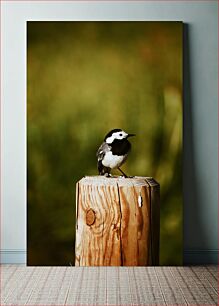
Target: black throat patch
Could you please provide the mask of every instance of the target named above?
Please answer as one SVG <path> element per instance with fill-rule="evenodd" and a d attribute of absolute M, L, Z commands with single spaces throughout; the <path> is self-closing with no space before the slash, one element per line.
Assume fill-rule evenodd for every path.
<path fill-rule="evenodd" d="M 126 139 L 122 139 L 122 140 L 115 139 L 110 145 L 112 147 L 112 151 L 113 155 L 116 155 L 121 156 L 126 154 L 130 151 L 131 147 L 131 146 L 130 142 Z"/>

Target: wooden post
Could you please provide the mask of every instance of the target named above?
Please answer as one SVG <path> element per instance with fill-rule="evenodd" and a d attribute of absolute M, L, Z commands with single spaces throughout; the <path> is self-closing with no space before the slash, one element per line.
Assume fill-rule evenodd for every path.
<path fill-rule="evenodd" d="M 76 208 L 77 206 L 76 219 L 76 229 L 75 266 L 136 266 L 159 265 L 159 244 L 160 214 L 159 185 L 153 178 L 141 177 L 126 178 L 118 177 L 108 178 L 101 176 L 92 176 L 83 178 L 77 183 Z"/>

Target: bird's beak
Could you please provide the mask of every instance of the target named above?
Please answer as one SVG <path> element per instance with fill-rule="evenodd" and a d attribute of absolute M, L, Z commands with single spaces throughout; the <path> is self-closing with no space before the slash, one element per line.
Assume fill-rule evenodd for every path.
<path fill-rule="evenodd" d="M 136 134 L 128 134 L 127 139 L 129 137 L 136 136 Z"/>

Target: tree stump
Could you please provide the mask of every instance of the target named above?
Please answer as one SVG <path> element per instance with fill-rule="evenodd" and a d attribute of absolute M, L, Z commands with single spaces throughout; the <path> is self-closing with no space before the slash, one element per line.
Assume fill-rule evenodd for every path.
<path fill-rule="evenodd" d="M 75 263 L 76 266 L 136 266 L 159 265 L 159 244 L 160 214 L 160 204 L 159 185 L 153 178 L 143 177 L 124 178 L 120 177 L 115 177 L 109 178 L 101 176 L 92 176 L 83 178 L 77 183 L 76 208 L 76 230 Z"/>

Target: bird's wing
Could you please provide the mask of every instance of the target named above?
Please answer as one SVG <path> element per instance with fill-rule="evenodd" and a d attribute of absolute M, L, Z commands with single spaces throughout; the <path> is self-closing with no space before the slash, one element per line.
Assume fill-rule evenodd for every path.
<path fill-rule="evenodd" d="M 106 153 L 107 152 L 111 150 L 111 147 L 105 142 L 104 141 L 98 149 L 96 154 L 98 161 L 102 160 L 104 157 Z"/>

